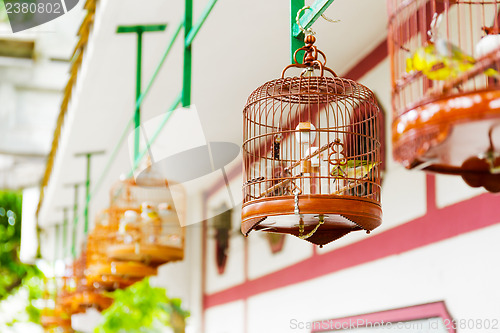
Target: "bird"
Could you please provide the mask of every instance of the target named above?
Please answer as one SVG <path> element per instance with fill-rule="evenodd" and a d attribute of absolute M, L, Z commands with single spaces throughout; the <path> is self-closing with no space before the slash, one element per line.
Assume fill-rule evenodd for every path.
<path fill-rule="evenodd" d="M 476 45 L 475 49 L 475 53 L 476 57 L 480 58 L 500 48 L 500 29 L 494 26 L 490 27 L 483 26 L 482 29 L 486 34 L 485 36 L 481 38 L 479 42 Z"/>
<path fill-rule="evenodd" d="M 339 177 L 353 179 L 361 179 L 365 178 L 376 165 L 380 164 L 380 162 L 370 162 L 363 160 L 348 160 L 346 164 L 342 165 L 335 166 L 332 170 L 330 174 L 333 177 Z"/>
<path fill-rule="evenodd" d="M 428 32 L 430 38 L 427 44 L 416 49 L 412 56 L 406 59 L 406 71 L 409 73 L 413 71 L 418 71 L 427 77 L 432 80 L 447 80 L 455 78 L 460 74 L 472 68 L 476 62 L 474 58 L 463 51 L 460 48 L 449 41 L 440 37 L 438 31 L 438 27 L 442 19 L 442 14 L 435 13 Z"/>
<path fill-rule="evenodd" d="M 464 53 L 459 47 L 444 39 L 439 38 L 434 41 L 430 41 L 427 45 L 417 48 L 411 57 L 406 59 L 406 71 L 409 73 L 413 71 L 419 71 L 431 80 L 446 80 L 455 78 L 460 74 L 472 68 L 476 62 L 474 58 Z"/>

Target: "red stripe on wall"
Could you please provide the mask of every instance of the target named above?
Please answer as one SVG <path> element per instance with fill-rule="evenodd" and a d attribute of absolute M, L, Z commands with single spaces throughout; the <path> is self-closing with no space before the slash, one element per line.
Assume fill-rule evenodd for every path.
<path fill-rule="evenodd" d="M 498 206 L 500 202 L 500 198 L 491 194 L 485 194 L 438 210 L 431 210 L 425 216 L 378 234 L 373 234 L 364 240 L 321 255 L 315 256 L 281 270 L 216 293 L 204 296 L 204 303 L 207 308 L 250 297 L 276 289 L 313 279 L 345 269 L 408 251 L 499 223 Z"/>
<path fill-rule="evenodd" d="M 355 81 L 358 80 L 374 68 L 388 56 L 387 37 L 379 44 L 368 54 L 362 59 L 354 66 L 343 75 L 344 77 Z"/>

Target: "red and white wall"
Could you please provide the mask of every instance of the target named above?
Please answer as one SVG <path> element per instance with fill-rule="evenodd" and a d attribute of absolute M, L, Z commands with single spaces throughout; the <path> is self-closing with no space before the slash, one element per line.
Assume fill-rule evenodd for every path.
<path fill-rule="evenodd" d="M 233 228 L 226 269 L 222 275 L 218 273 L 215 257 L 215 240 L 207 225 L 203 247 L 202 325 L 206 333 L 328 332 L 312 326 L 314 322 L 337 319 L 336 324 L 346 319 L 359 320 L 367 317 L 374 322 L 384 320 L 398 322 L 440 317 L 440 326 L 432 326 L 432 320 L 420 322 L 423 327 L 431 326 L 421 332 L 494 332 L 493 328 L 500 329 L 500 292 L 497 287 L 500 276 L 499 256 L 500 252 L 500 197 L 467 187 L 460 178 L 449 176 L 435 176 L 416 171 L 408 171 L 393 161 L 391 155 L 390 125 L 391 121 L 389 63 L 383 46 L 368 54 L 356 68 L 367 68 L 367 73 L 349 73 L 376 93 L 386 111 L 387 145 L 387 168 L 382 188 L 383 225 L 369 235 L 361 232 L 351 234 L 320 249 L 292 236 L 287 236 L 283 250 L 273 255 L 263 233 L 252 232 L 248 238 L 238 235 L 240 219 L 238 208 L 233 211 Z M 207 194 L 205 210 L 220 206 L 226 199 L 223 183 L 214 186 Z M 240 173 L 230 180 L 233 193 L 239 190 L 242 183 Z M 418 332 L 415 327 L 392 328 L 399 332 Z"/>

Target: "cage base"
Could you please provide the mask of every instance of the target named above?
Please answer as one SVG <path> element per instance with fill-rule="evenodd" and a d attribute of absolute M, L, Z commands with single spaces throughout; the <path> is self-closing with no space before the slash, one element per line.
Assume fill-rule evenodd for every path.
<path fill-rule="evenodd" d="M 46 329 L 47 329 L 59 327 L 59 328 L 66 329 L 71 328 L 71 319 L 69 318 L 63 318 L 60 316 L 55 314 L 53 315 L 41 315 L 40 320 L 40 325 Z"/>
<path fill-rule="evenodd" d="M 65 296 L 62 301 L 62 304 L 68 314 L 76 314 L 85 312 L 89 308 L 95 308 L 99 311 L 105 310 L 111 305 L 113 301 L 112 299 L 97 292 L 83 291 L 78 291 Z"/>
<path fill-rule="evenodd" d="M 104 263 L 95 263 L 89 264 L 87 270 L 87 274 L 92 275 L 111 275 L 131 277 L 133 278 L 138 277 L 145 277 L 157 274 L 157 269 L 153 267 L 141 263 L 130 261 L 123 262 L 115 261 Z"/>
<path fill-rule="evenodd" d="M 327 244 L 353 231 L 362 230 L 369 232 L 381 224 L 382 212 L 380 205 L 372 200 L 350 196 L 320 195 L 299 196 L 299 214 L 294 214 L 295 202 L 293 196 L 274 197 L 255 200 L 244 204 L 242 208 L 242 219 L 241 230 L 244 235 L 248 235 L 253 230 L 261 230 L 276 233 L 284 233 L 293 235 L 320 246 Z M 324 223 L 320 225 L 320 217 Z M 301 222 L 304 226 L 301 231 Z"/>
<path fill-rule="evenodd" d="M 110 290 L 121 289 L 125 288 L 141 280 L 143 277 L 129 277 L 114 275 L 95 275 L 87 274 L 86 277 L 88 284 L 93 286 L 97 288 L 102 288 L 106 290 Z"/>
<path fill-rule="evenodd" d="M 489 165 L 485 158 L 488 152 L 500 154 L 500 149 L 491 146 L 493 142 L 500 142 L 500 90 L 483 90 L 445 97 L 422 104 L 404 113 L 393 122 L 393 152 L 395 160 L 401 163 L 408 169 L 418 168 L 426 171 L 444 174 L 459 175 L 471 186 L 476 187 L 483 186 L 491 192 L 500 192 L 500 174 L 491 174 Z"/>
<path fill-rule="evenodd" d="M 181 260 L 184 258 L 184 252 L 182 248 L 163 245 L 140 244 L 137 248 L 133 243 L 131 244 L 112 245 L 108 248 L 107 253 L 109 257 L 118 260 L 133 261 L 144 262 L 153 266 L 157 266 L 169 262 Z"/>

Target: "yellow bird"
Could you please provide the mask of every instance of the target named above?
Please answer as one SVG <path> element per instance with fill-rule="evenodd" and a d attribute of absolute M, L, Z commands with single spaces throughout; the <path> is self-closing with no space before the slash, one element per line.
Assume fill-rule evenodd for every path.
<path fill-rule="evenodd" d="M 475 65 L 476 61 L 473 57 L 467 54 L 458 47 L 449 41 L 439 36 L 439 26 L 444 15 L 435 13 L 428 32 L 430 38 L 427 45 L 417 48 L 413 54 L 406 59 L 406 71 L 409 73 L 414 71 L 418 71 L 432 80 L 447 80 L 452 79 L 469 70 Z M 489 76 L 497 76 L 497 71 L 486 71 L 485 74 Z"/>
<path fill-rule="evenodd" d="M 376 165 L 380 164 L 380 162 L 370 162 L 362 160 L 348 160 L 347 164 L 339 166 L 334 167 L 331 172 L 330 175 L 334 177 L 339 177 L 356 179 L 360 179 L 365 178 Z"/>
<path fill-rule="evenodd" d="M 419 48 L 414 52 L 412 56 L 406 59 L 406 71 L 409 73 L 413 71 L 419 71 L 430 79 L 433 80 L 447 80 L 455 78 L 460 74 L 472 68 L 476 62 L 474 58 L 466 54 L 459 48 L 448 41 L 440 38 L 434 42 L 430 42 L 425 46 Z"/>

